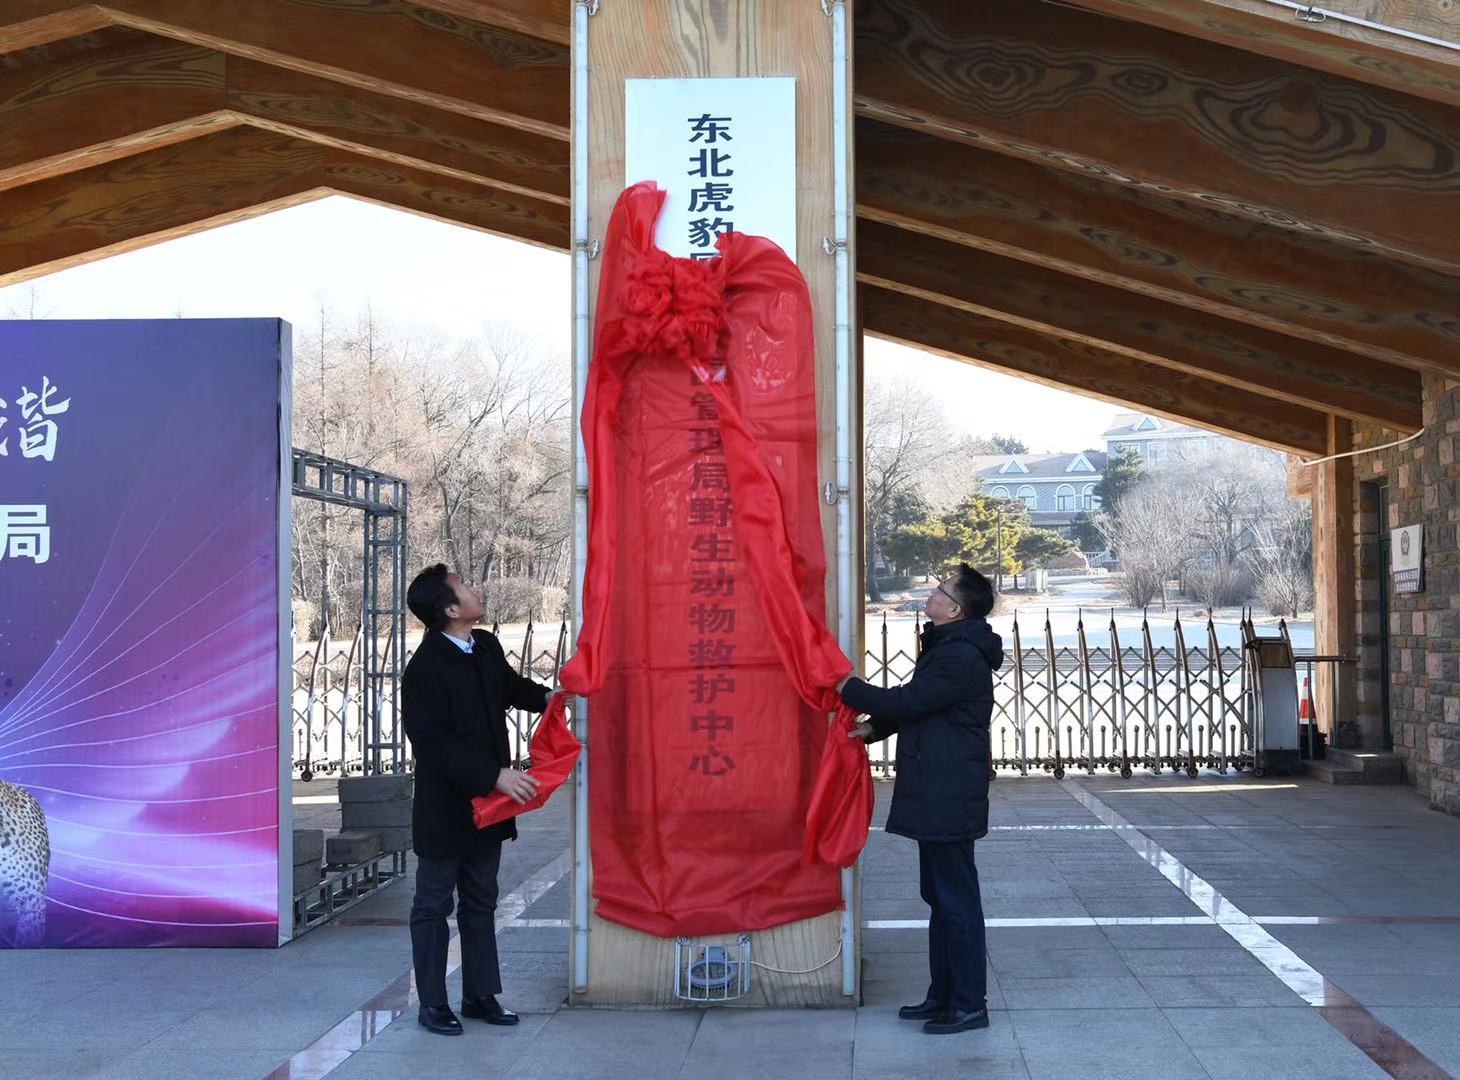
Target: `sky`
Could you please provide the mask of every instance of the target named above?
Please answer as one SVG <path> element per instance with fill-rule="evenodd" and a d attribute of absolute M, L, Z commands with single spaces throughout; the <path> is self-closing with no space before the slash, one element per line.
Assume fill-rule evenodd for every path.
<path fill-rule="evenodd" d="M 546 355 L 567 358 L 570 351 L 570 261 L 567 255 L 336 195 L 0 289 L 0 316 L 61 318 L 282 317 L 301 330 L 317 325 L 323 303 L 333 319 L 349 321 L 368 304 L 387 322 L 436 327 L 452 337 L 468 337 L 490 323 L 514 327 Z M 953 429 L 973 435 L 1012 434 L 1034 450 L 1071 450 L 1103 447 L 1100 437 L 1116 407 L 884 341 L 868 340 L 865 351 L 866 379 L 919 383 L 952 404 L 947 415 Z"/>

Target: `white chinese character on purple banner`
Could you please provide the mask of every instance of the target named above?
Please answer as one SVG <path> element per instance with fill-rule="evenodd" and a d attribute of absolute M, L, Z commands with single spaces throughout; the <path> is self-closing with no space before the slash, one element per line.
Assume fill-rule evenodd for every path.
<path fill-rule="evenodd" d="M 47 507 L 43 505 L 0 505 L 0 558 L 30 559 L 38 565 L 46 563 L 50 556 L 50 528 L 47 522 Z"/>
<path fill-rule="evenodd" d="M 55 453 L 58 427 L 49 417 L 64 414 L 69 410 L 71 398 L 58 402 L 52 401 L 57 389 L 44 375 L 40 394 L 31 391 L 23 384 L 20 396 L 15 400 L 26 426 L 20 431 L 19 444 L 23 457 L 53 461 Z"/>

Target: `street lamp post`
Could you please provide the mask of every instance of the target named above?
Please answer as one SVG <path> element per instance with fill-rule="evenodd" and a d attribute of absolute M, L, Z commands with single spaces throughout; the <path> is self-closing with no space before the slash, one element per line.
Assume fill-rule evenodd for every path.
<path fill-rule="evenodd" d="M 996 531 L 996 590 L 1002 593 L 1002 571 L 1003 567 L 1002 552 L 1002 503 L 996 507 L 997 518 Z"/>

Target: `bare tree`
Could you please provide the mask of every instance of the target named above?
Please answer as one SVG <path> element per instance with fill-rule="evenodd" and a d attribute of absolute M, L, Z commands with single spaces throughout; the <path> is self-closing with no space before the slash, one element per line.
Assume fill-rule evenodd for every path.
<path fill-rule="evenodd" d="M 921 488 L 934 466 L 955 454 L 957 449 L 940 404 L 931 392 L 910 382 L 875 382 L 868 385 L 864 403 L 864 473 L 867 588 L 872 600 L 882 599 L 876 582 L 875 561 L 882 543 L 895 525 L 894 510 L 922 497 Z"/>
<path fill-rule="evenodd" d="M 1255 543 L 1243 556 L 1254 578 L 1256 595 L 1270 614 L 1297 617 L 1302 611 L 1310 609 L 1314 595 L 1312 571 L 1312 519 L 1311 504 L 1304 500 L 1285 498 L 1254 526 Z"/>
<path fill-rule="evenodd" d="M 430 328 L 403 326 L 382 319 L 368 306 L 352 321 L 340 323 L 323 310 L 318 329 L 301 337 L 295 374 L 295 444 L 403 477 L 412 491 L 409 544 L 412 564 L 447 561 L 486 584 L 490 614 L 509 621 L 537 612 L 555 617 L 564 610 L 571 557 L 569 394 L 566 364 L 540 355 L 521 337 L 490 326 L 467 341 L 451 342 Z M 361 525 L 354 512 L 302 501 L 295 513 L 294 584 L 301 618 L 338 627 L 352 624 L 359 598 Z"/>
<path fill-rule="evenodd" d="M 1164 581 L 1180 575 L 1184 591 L 1210 608 L 1246 601 L 1256 587 L 1267 604 L 1296 610 L 1311 591 L 1310 524 L 1300 503 L 1296 507 L 1286 494 L 1286 472 L 1280 455 L 1233 441 L 1205 453 L 1153 469 L 1132 487 L 1114 510 L 1100 513 L 1095 522 L 1118 557 L 1130 599 L 1140 607 L 1161 593 L 1164 604 Z"/>
<path fill-rule="evenodd" d="M 8 318 L 30 320 L 47 318 L 53 311 L 44 301 L 42 290 L 32 281 L 26 284 L 19 292 L 17 296 L 7 307 Z"/>
<path fill-rule="evenodd" d="M 1159 598 L 1164 611 L 1166 582 L 1179 574 L 1188 557 L 1190 537 L 1176 493 L 1155 483 L 1145 483 L 1127 493 L 1114 513 L 1102 512 L 1095 517 L 1095 522 L 1111 548 L 1119 551 L 1121 580 L 1126 597 L 1133 606 L 1146 607 Z"/>

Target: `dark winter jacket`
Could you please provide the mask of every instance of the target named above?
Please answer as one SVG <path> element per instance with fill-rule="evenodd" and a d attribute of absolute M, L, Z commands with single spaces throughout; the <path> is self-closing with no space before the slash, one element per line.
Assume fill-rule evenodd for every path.
<path fill-rule="evenodd" d="M 484 845 L 516 837 L 515 818 L 479 831 L 473 824 L 471 799 L 491 794 L 501 769 L 513 765 L 505 718 L 508 707 L 542 713 L 550 690 L 519 675 L 511 668 L 495 635 L 477 629 L 473 633 L 473 653 L 467 654 L 441 632 L 428 632 L 405 669 L 402 681 L 402 719 L 414 756 L 413 847 L 418 856 L 437 859 L 467 858 Z"/>
<path fill-rule="evenodd" d="M 898 733 L 896 782 L 886 831 L 922 841 L 949 841 L 981 838 L 987 831 L 991 715 L 994 703 L 992 674 L 1003 662 L 1002 640 L 981 617 L 924 628 L 923 645 L 912 679 L 902 687 L 878 688 L 853 678 L 842 690 L 843 701 L 869 716 L 877 741 Z"/>

